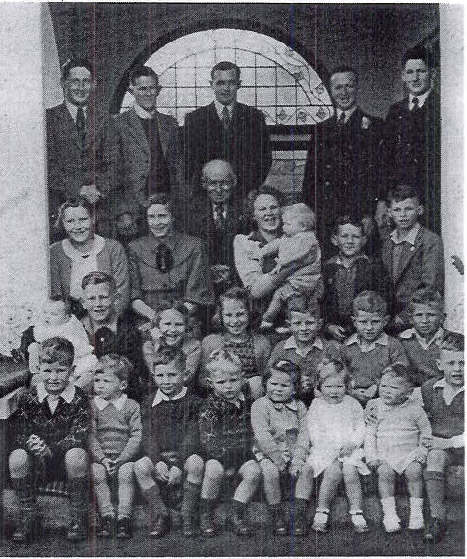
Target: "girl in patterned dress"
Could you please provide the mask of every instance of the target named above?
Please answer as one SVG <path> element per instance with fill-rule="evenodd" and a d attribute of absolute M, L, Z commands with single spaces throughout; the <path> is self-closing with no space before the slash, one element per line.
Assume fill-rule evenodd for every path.
<path fill-rule="evenodd" d="M 235 353 L 240 359 L 242 363 L 242 370 L 250 389 L 252 398 L 256 399 L 263 395 L 263 388 L 262 379 L 267 372 L 267 364 L 271 349 L 270 343 L 265 336 L 251 332 L 251 307 L 249 293 L 245 288 L 232 287 L 219 297 L 218 311 L 223 331 L 219 334 L 211 334 L 202 339 L 201 350 L 201 369 L 199 379 L 199 384 L 202 390 L 208 387 L 205 367 L 208 357 L 214 350 L 222 348 Z"/>

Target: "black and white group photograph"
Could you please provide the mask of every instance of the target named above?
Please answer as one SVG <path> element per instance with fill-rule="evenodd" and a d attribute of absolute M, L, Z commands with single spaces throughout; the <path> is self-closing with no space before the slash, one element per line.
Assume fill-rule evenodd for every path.
<path fill-rule="evenodd" d="M 6 2 L 0 4 L 0 180 L 0 556 L 23 557 L 285 557 L 464 556 L 464 159 L 464 14 L 462 4 Z"/>

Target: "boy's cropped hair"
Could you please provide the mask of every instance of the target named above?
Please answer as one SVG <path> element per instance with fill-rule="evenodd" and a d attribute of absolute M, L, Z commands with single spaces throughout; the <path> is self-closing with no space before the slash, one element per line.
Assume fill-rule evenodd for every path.
<path fill-rule="evenodd" d="M 153 360 L 153 366 L 152 368 L 154 372 L 157 366 L 166 366 L 164 367 L 170 366 L 174 368 L 178 372 L 184 373 L 186 365 L 186 357 L 184 353 L 180 351 L 176 355 L 172 360 L 165 364 Z"/>
<path fill-rule="evenodd" d="M 464 335 L 459 333 L 451 332 L 446 332 L 444 336 L 440 345 L 441 350 L 457 352 L 464 352 Z"/>
<path fill-rule="evenodd" d="M 95 372 L 95 375 L 106 372 L 110 372 L 116 376 L 121 381 L 128 381 L 129 376 L 132 374 L 134 367 L 128 358 L 115 353 L 110 353 L 99 358 L 98 362 L 98 366 Z"/>
<path fill-rule="evenodd" d="M 74 345 L 67 339 L 59 337 L 53 337 L 45 340 L 40 344 L 40 349 L 39 356 L 40 362 L 49 363 L 53 363 L 58 362 L 67 366 L 72 366 L 74 359 Z"/>
<path fill-rule="evenodd" d="M 403 67 L 404 67 L 408 60 L 420 60 L 424 61 L 428 68 L 433 69 L 435 66 L 434 55 L 432 51 L 426 47 L 420 46 L 409 49 L 405 52 L 402 63 Z"/>
<path fill-rule="evenodd" d="M 90 61 L 86 59 L 82 58 L 73 58 L 66 61 L 61 67 L 61 75 L 63 82 L 67 79 L 72 69 L 82 67 L 86 68 L 90 73 L 93 78 L 94 76 L 94 68 Z"/>
<path fill-rule="evenodd" d="M 314 230 L 316 226 L 316 218 L 315 214 L 307 204 L 301 203 L 298 203 L 282 207 L 282 215 L 287 214 L 292 214 L 297 222 L 308 231 Z"/>
<path fill-rule="evenodd" d="M 405 382 L 411 386 L 413 386 L 413 379 L 410 370 L 404 365 L 399 363 L 395 363 L 385 368 L 382 373 L 382 376 L 389 375 L 395 378 L 403 379 Z"/>
<path fill-rule="evenodd" d="M 394 188 L 389 191 L 388 196 L 388 202 L 400 202 L 405 200 L 410 199 L 416 198 L 420 204 L 421 198 L 420 193 L 417 189 L 412 186 L 405 184 L 400 184 Z"/>
<path fill-rule="evenodd" d="M 372 291 L 363 291 L 356 296 L 353 301 L 353 313 L 355 317 L 357 315 L 358 311 L 362 311 L 370 313 L 377 313 L 385 317 L 387 313 L 387 303 L 379 293 Z"/>
<path fill-rule="evenodd" d="M 81 286 L 83 290 L 89 285 L 93 285 L 108 284 L 111 292 L 114 292 L 116 289 L 115 279 L 110 275 L 105 272 L 97 271 L 93 271 L 86 275 L 82 280 Z"/>
<path fill-rule="evenodd" d="M 157 326 L 159 324 L 161 316 L 164 311 L 173 309 L 182 315 L 186 321 L 189 316 L 189 312 L 183 301 L 179 300 L 175 300 L 171 302 L 166 301 L 162 302 L 157 313 L 155 317 L 154 322 Z"/>
<path fill-rule="evenodd" d="M 332 234 L 337 235 L 339 234 L 339 227 L 350 224 L 355 227 L 360 229 L 363 236 L 365 233 L 365 228 L 361 218 L 350 214 L 346 214 L 338 217 L 333 224 L 332 229 Z"/>
<path fill-rule="evenodd" d="M 351 376 L 347 368 L 343 362 L 337 359 L 330 357 L 324 357 L 322 361 L 317 366 L 318 375 L 317 388 L 320 389 L 323 382 L 325 382 L 327 379 L 337 375 L 344 374 L 344 383 L 348 391 L 351 385 Z M 331 372 L 324 367 L 332 364 L 335 370 Z"/>
<path fill-rule="evenodd" d="M 409 301 L 408 309 L 411 314 L 414 310 L 416 304 L 424 305 L 434 309 L 442 312 L 444 308 L 444 301 L 442 296 L 439 291 L 431 289 L 426 288 L 422 288 L 415 291 L 412 295 Z"/>
<path fill-rule="evenodd" d="M 239 357 L 234 353 L 228 350 L 220 348 L 213 351 L 209 356 L 207 361 L 206 366 L 207 371 L 211 374 L 219 368 L 215 365 L 226 361 L 234 365 L 242 372 L 242 363 Z"/>
<path fill-rule="evenodd" d="M 150 77 L 155 78 L 156 82 L 159 82 L 158 76 L 153 69 L 148 66 L 138 66 L 131 72 L 130 77 L 130 81 L 131 85 L 136 85 L 136 80 L 141 77 Z"/>
<path fill-rule="evenodd" d="M 267 382 L 275 372 L 283 373 L 289 376 L 294 388 L 294 393 L 297 393 L 300 383 L 301 373 L 302 375 L 301 367 L 297 364 L 285 359 L 281 359 L 276 361 L 273 365 L 269 367 L 268 371 L 264 378 L 264 386 Z"/>
<path fill-rule="evenodd" d="M 240 68 L 235 64 L 233 62 L 227 61 L 221 61 L 218 63 L 212 68 L 211 73 L 211 79 L 214 79 L 214 75 L 216 71 L 226 71 L 235 70 L 236 74 L 237 80 L 240 80 L 240 76 L 241 72 Z"/>
<path fill-rule="evenodd" d="M 320 320 L 321 312 L 320 306 L 316 298 L 305 296 L 307 295 L 296 295 L 292 295 L 286 300 L 287 312 L 289 320 L 290 320 L 292 312 L 307 313 Z"/>

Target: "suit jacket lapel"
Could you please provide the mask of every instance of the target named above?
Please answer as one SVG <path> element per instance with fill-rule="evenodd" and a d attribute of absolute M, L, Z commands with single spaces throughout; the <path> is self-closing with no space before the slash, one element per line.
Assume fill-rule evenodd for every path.
<path fill-rule="evenodd" d="M 410 249 L 403 252 L 400 264 L 398 268 L 398 272 L 397 277 L 393 278 L 395 283 L 399 280 L 410 261 L 416 253 L 420 248 L 422 244 L 422 229 L 420 229 L 415 239 L 415 243 Z"/>
<path fill-rule="evenodd" d="M 136 112 L 132 107 L 128 112 L 128 130 L 131 136 L 132 135 L 136 142 L 144 151 L 149 152 L 149 147 L 144 129 Z"/>
<path fill-rule="evenodd" d="M 161 146 L 164 156 L 167 154 L 169 143 L 171 132 L 170 128 L 164 125 L 164 123 L 159 114 L 156 110 L 156 114 L 155 118 L 159 132 L 159 137 L 161 144 Z"/>
<path fill-rule="evenodd" d="M 65 103 L 65 101 L 61 106 L 62 117 L 59 122 L 62 128 L 61 135 L 63 137 L 72 137 L 76 144 L 80 149 L 82 148 L 81 143 L 79 140 L 78 135 L 76 124 L 71 115 Z"/>

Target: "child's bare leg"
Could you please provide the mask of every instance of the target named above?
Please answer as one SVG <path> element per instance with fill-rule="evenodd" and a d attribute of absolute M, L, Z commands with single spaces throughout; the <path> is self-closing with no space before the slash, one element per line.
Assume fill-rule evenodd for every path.
<path fill-rule="evenodd" d="M 264 490 L 267 502 L 272 506 L 281 503 L 280 477 L 279 469 L 270 459 L 262 459 L 259 464 L 262 470 Z"/>
<path fill-rule="evenodd" d="M 215 500 L 218 496 L 224 475 L 224 467 L 216 460 L 211 459 L 206 462 L 204 477 L 202 482 L 201 497 L 202 499 Z"/>
<path fill-rule="evenodd" d="M 306 463 L 302 468 L 298 476 L 295 489 L 295 495 L 296 499 L 300 499 L 304 500 L 309 501 L 312 492 L 313 486 L 313 469 Z"/>
<path fill-rule="evenodd" d="M 125 518 L 131 518 L 132 512 L 135 489 L 134 480 L 134 462 L 129 462 L 121 465 L 118 471 L 118 519 Z"/>
<path fill-rule="evenodd" d="M 234 494 L 233 499 L 234 500 L 245 504 L 250 502 L 261 480 L 261 469 L 257 462 L 253 460 L 249 460 L 239 468 L 239 473 L 242 478 L 242 480 L 238 486 Z"/>
<path fill-rule="evenodd" d="M 13 535 L 13 540 L 20 543 L 24 542 L 31 536 L 33 523 L 35 512 L 35 493 L 31 478 L 31 459 L 25 450 L 21 449 L 17 449 L 12 451 L 9 457 L 9 470 L 12 483 L 19 500 L 19 512 L 18 525 Z"/>
<path fill-rule="evenodd" d="M 404 473 L 407 480 L 408 488 L 409 493 L 410 497 L 419 498 L 423 498 L 423 490 L 422 467 L 422 463 L 414 461 L 407 467 Z"/>
<path fill-rule="evenodd" d="M 18 480 L 26 478 L 30 475 L 30 471 L 31 463 L 29 456 L 25 450 L 21 449 L 17 449 L 12 451 L 9 457 L 9 467 L 10 477 L 14 480 Z"/>
<path fill-rule="evenodd" d="M 195 525 L 199 503 L 204 470 L 204 461 L 200 456 L 193 454 L 185 461 L 184 468 L 186 475 L 183 492 L 183 499 L 181 509 L 183 524 L 183 532 L 185 536 L 194 536 L 196 531 Z"/>
<path fill-rule="evenodd" d="M 341 463 L 336 459 L 333 463 L 328 466 L 324 472 L 320 488 L 318 500 L 318 508 L 329 511 L 332 502 L 337 492 L 338 487 L 341 481 L 343 476 Z"/>
<path fill-rule="evenodd" d="M 363 502 L 362 494 L 362 490 L 360 478 L 357 468 L 353 465 L 344 462 L 343 467 L 343 474 L 346 494 L 349 501 L 350 511 L 361 511 Z"/>
<path fill-rule="evenodd" d="M 397 514 L 394 493 L 395 471 L 386 463 L 382 463 L 378 468 L 378 485 L 383 511 L 383 522 L 386 532 L 396 532 L 400 530 L 400 519 Z"/>
<path fill-rule="evenodd" d="M 105 468 L 101 463 L 93 463 L 91 467 L 94 484 L 94 488 L 99 512 L 102 517 L 110 516 L 114 517 L 114 510 L 111 501 L 111 495 Z"/>
<path fill-rule="evenodd" d="M 248 379 L 248 383 L 250 388 L 252 398 L 255 400 L 262 396 L 264 391 L 263 388 L 262 377 L 260 376 L 255 376 Z"/>

